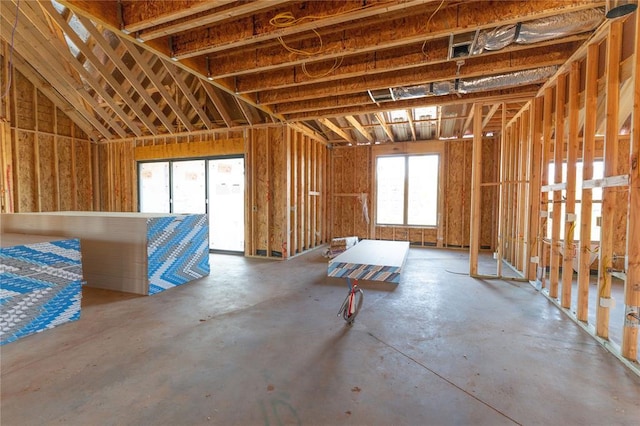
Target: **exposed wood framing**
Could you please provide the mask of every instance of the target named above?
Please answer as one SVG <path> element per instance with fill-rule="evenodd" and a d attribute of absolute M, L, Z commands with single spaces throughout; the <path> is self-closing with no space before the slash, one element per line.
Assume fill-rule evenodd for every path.
<path fill-rule="evenodd" d="M 562 200 L 562 193 L 559 189 L 553 191 L 552 226 L 550 270 L 549 281 L 550 279 L 549 295 L 553 298 L 558 298 L 559 280 L 559 273 L 562 251 L 561 233 L 560 222 L 562 218 L 563 205 Z M 563 183 L 562 168 L 564 156 L 564 126 L 567 74 L 563 74 L 558 76 L 556 88 L 555 119 L 554 160 L 554 183 Z"/>
<path fill-rule="evenodd" d="M 472 164 L 471 195 L 471 199 L 470 240 L 469 244 L 470 248 L 470 276 L 478 276 L 478 259 L 480 240 L 480 234 L 481 188 L 480 188 L 482 177 L 482 104 L 474 104 L 474 129 Z"/>
<path fill-rule="evenodd" d="M 561 305 L 565 308 L 570 308 L 571 302 L 573 275 L 573 262 L 577 255 L 574 240 L 574 233 L 578 218 L 576 214 L 576 164 L 578 160 L 579 139 L 578 134 L 579 95 L 580 83 L 580 64 L 576 61 L 571 66 L 569 76 L 568 119 L 568 133 L 566 179 L 564 230 L 564 245 L 562 271 L 562 286 Z"/>
<path fill-rule="evenodd" d="M 627 244 L 627 278 L 624 288 L 625 315 L 621 348 L 621 354 L 628 359 L 638 361 L 638 342 L 640 327 L 640 245 L 637 238 L 640 234 L 640 79 L 639 75 L 640 69 L 640 19 L 636 15 L 635 36 L 635 52 L 634 56 L 633 89 L 634 97 L 631 134 L 629 173 L 630 180 L 628 201 Z"/>
<path fill-rule="evenodd" d="M 618 142 L 619 86 L 620 82 L 619 75 L 619 65 L 621 57 L 622 35 L 622 21 L 613 21 L 607 39 L 606 66 L 606 124 L 604 150 L 605 169 L 604 173 L 605 177 L 617 175 L 618 149 Z M 603 188 L 602 201 L 602 211 L 598 281 L 598 286 L 596 304 L 596 334 L 605 339 L 609 337 L 610 310 L 611 286 L 612 277 L 610 271 L 612 267 L 613 244 L 614 213 L 616 206 L 617 194 L 613 188 Z"/>
<path fill-rule="evenodd" d="M 581 201 L 580 254 L 578 275 L 577 296 L 577 308 L 576 313 L 577 319 L 584 322 L 588 321 L 590 267 L 592 262 L 591 255 L 593 251 L 591 243 L 592 203 L 593 196 L 591 188 L 585 187 L 584 182 L 593 179 L 593 163 L 595 156 L 595 141 L 597 113 L 598 83 L 597 85 L 598 69 L 599 43 L 593 43 L 588 46 L 586 56 L 585 100 L 584 137 L 582 150 L 583 168 L 583 183 Z"/>

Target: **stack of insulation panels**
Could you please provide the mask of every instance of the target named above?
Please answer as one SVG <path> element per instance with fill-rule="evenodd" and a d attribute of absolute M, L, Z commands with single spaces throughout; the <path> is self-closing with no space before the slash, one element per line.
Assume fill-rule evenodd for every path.
<path fill-rule="evenodd" d="M 1 237 L 2 246 L 0 250 L 0 346 L 18 339 L 80 318 L 81 304 L 82 270 L 79 239 L 55 239 L 30 235 L 4 234 Z"/>

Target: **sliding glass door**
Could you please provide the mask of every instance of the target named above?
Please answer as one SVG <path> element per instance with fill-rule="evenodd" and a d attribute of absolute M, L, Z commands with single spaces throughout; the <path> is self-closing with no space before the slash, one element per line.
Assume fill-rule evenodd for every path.
<path fill-rule="evenodd" d="M 244 205 L 245 201 L 244 174 L 244 157 L 216 158 L 166 161 L 139 163 L 138 167 L 139 189 L 139 211 L 149 213 L 207 213 L 209 217 L 210 233 L 210 249 L 220 251 L 244 252 Z"/>
<path fill-rule="evenodd" d="M 244 158 L 232 158 L 230 159 L 218 159 L 209 161 L 209 211 L 210 233 L 210 248 L 214 250 L 233 251 L 244 251 Z"/>

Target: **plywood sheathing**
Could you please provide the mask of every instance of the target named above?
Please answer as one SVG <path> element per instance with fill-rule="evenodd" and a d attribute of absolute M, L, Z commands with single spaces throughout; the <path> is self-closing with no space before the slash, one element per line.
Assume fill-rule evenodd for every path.
<path fill-rule="evenodd" d="M 326 218 L 320 216 L 326 202 L 326 190 L 324 186 L 326 170 L 325 161 L 327 147 L 322 143 L 294 129 L 284 125 L 256 127 L 248 131 L 249 154 L 252 171 L 248 177 L 248 193 L 251 199 L 250 204 L 251 215 L 248 228 L 252 230 L 252 234 L 247 255 L 286 259 L 292 256 L 314 248 L 326 242 L 325 228 Z"/>

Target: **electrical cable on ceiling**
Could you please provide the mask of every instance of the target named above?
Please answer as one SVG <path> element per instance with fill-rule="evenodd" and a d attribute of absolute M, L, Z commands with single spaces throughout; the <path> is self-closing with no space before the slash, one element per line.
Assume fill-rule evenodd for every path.
<path fill-rule="evenodd" d="M 444 3 L 444 0 L 441 0 L 440 4 L 438 6 L 430 16 L 425 26 L 425 33 L 428 32 L 430 23 L 432 19 L 435 15 L 440 9 Z M 425 47 L 428 40 L 429 39 L 425 40 L 422 46 L 421 50 L 424 55 L 424 56 L 428 56 L 426 52 L 425 51 Z"/>
<path fill-rule="evenodd" d="M 14 39 L 15 31 L 17 27 L 18 17 L 19 14 L 20 0 L 17 0 L 16 5 L 15 19 L 12 30 L 9 51 L 9 57 L 8 64 L 6 72 L 8 76 L 7 79 L 7 86 L 4 92 L 0 95 L 0 99 L 3 99 L 8 96 L 12 82 L 13 66 Z"/>
<path fill-rule="evenodd" d="M 350 13 L 354 11 L 363 10 L 371 6 L 366 4 L 363 6 L 330 15 L 322 16 L 317 16 L 311 15 L 297 18 L 290 12 L 283 12 L 278 14 L 269 21 L 271 25 L 277 28 L 288 28 L 297 25 L 306 20 L 314 20 L 325 19 Z M 319 45 L 316 51 L 311 51 L 293 48 L 287 44 L 280 35 L 277 39 L 284 48 L 291 53 L 308 57 L 313 57 L 323 52 L 323 41 L 321 36 L 315 29 L 311 29 L 315 34 L 319 41 Z M 310 78 L 321 78 L 330 74 L 340 67 L 343 61 L 343 57 L 335 58 L 333 66 L 327 71 L 320 74 L 311 74 L 307 69 L 306 63 L 303 63 L 301 67 L 304 74 Z"/>

